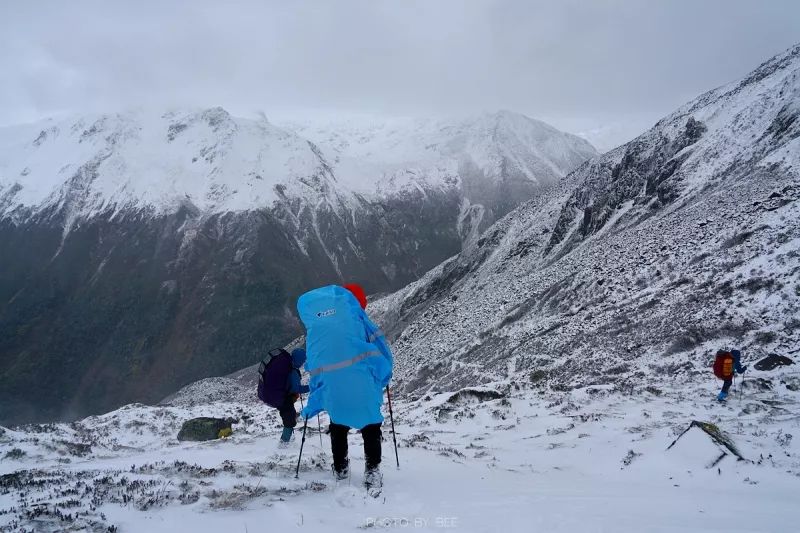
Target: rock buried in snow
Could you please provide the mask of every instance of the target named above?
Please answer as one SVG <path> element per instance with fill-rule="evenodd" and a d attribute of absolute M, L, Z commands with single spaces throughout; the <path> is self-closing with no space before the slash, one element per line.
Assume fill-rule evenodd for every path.
<path fill-rule="evenodd" d="M 504 398 L 505 395 L 498 391 L 493 389 L 471 388 L 465 388 L 455 393 L 448 398 L 447 403 L 455 405 L 461 405 L 475 403 L 479 403 Z"/>
<path fill-rule="evenodd" d="M 790 358 L 776 354 L 772 354 L 756 362 L 754 366 L 758 371 L 770 371 L 779 366 L 787 366 L 795 363 Z"/>
<path fill-rule="evenodd" d="M 733 455 L 738 460 L 745 460 L 733 441 L 731 437 L 714 424 L 694 420 L 670 445 L 667 450 L 675 449 L 680 450 L 686 455 L 694 458 L 698 457 L 705 462 L 705 468 L 713 468 L 729 455 Z"/>
<path fill-rule="evenodd" d="M 237 423 L 238 420 L 231 418 L 226 418 L 198 417 L 184 422 L 177 437 L 178 441 L 206 441 L 228 436 L 232 433 L 232 424 Z"/>

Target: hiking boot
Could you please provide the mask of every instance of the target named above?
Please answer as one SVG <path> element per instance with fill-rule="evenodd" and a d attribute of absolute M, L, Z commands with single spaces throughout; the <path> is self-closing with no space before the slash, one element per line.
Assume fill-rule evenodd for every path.
<path fill-rule="evenodd" d="M 335 465 L 332 465 L 332 470 L 334 477 L 336 481 L 340 481 L 345 480 L 349 478 L 349 460 L 347 460 L 341 468 L 337 469 Z"/>
<path fill-rule="evenodd" d="M 383 476 L 378 466 L 371 468 L 366 468 L 364 478 L 364 485 L 368 490 L 373 491 L 380 491 L 382 487 L 382 482 Z"/>
<path fill-rule="evenodd" d="M 287 448 L 294 439 L 294 429 L 290 427 L 284 427 L 280 438 L 278 448 Z"/>
<path fill-rule="evenodd" d="M 726 392 L 720 392 L 717 398 L 717 400 L 721 402 L 726 400 L 728 393 Z"/>

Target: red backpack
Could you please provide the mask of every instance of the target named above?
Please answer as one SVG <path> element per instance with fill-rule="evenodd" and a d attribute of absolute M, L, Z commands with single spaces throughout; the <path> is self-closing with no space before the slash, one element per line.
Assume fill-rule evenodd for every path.
<path fill-rule="evenodd" d="M 713 367 L 713 371 L 716 377 L 723 380 L 728 380 L 733 377 L 734 369 L 734 360 L 733 355 L 729 352 L 721 350 L 717 352 Z"/>

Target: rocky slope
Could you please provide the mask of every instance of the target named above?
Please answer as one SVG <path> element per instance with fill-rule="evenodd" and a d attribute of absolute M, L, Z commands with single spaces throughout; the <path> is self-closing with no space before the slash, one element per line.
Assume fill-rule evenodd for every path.
<path fill-rule="evenodd" d="M 746 361 L 773 351 L 789 356 L 800 351 L 800 122 L 800 45 L 764 63 L 745 78 L 705 94 L 666 117 L 639 138 L 581 166 L 549 191 L 517 209 L 483 234 L 474 245 L 430 272 L 424 278 L 378 303 L 372 313 L 392 332 L 398 363 L 397 375 L 405 392 L 415 395 L 508 378 L 560 390 L 600 383 L 626 388 L 711 378 L 708 363 L 718 346 L 743 347 Z"/>
<path fill-rule="evenodd" d="M 157 114 L 142 111 L 70 118 L 0 130 L 0 337 L 0 422 L 43 420 L 100 412 L 130 401 L 156 401 L 183 384 L 205 376 L 226 373 L 258 360 L 265 347 L 282 343 L 298 334 L 293 301 L 308 287 L 350 279 L 360 280 L 371 291 L 397 290 L 454 253 L 501 214 L 595 153 L 586 143 L 527 118 L 505 113 L 429 127 L 425 142 L 402 140 L 419 134 L 415 121 L 402 131 L 395 128 L 369 160 L 369 167 L 354 169 L 344 164 L 343 148 L 318 145 L 292 131 L 261 120 L 240 119 L 218 108 Z M 476 187 L 498 201 L 480 205 Z"/>

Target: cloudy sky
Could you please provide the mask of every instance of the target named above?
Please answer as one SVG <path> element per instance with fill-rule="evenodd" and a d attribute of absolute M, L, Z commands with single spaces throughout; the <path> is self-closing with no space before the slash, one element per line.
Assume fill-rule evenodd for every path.
<path fill-rule="evenodd" d="M 3 0 L 0 4 L 0 124 L 23 122 L 51 115 L 86 110 L 113 110 L 135 106 L 224 106 L 234 113 L 286 114 L 300 109 L 401 115 L 460 114 L 509 109 L 548 121 L 564 129 L 598 136 L 600 143 L 624 140 L 699 93 L 740 77 L 764 60 L 800 41 L 800 2 L 793 0 L 676 0 L 514 1 L 484 0 L 259 2 L 185 1 L 71 1 Z"/>

